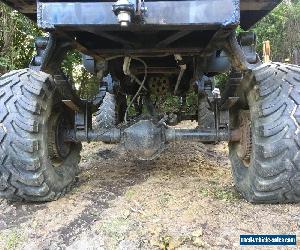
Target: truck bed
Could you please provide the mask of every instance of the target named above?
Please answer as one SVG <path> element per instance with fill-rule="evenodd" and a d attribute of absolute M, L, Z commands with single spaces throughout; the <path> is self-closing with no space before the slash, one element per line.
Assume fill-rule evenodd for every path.
<path fill-rule="evenodd" d="M 247 30 L 281 2 L 281 0 L 168 0 L 145 0 L 146 12 L 141 21 L 133 22 L 127 27 L 121 27 L 112 9 L 115 0 L 95 0 L 75 1 L 41 0 L 37 2 L 38 10 L 33 0 L 8 0 L 4 1 L 36 22 L 40 28 L 50 32 L 54 31 L 73 41 L 79 51 L 94 57 L 108 57 L 124 55 L 131 55 L 135 56 L 146 55 L 150 56 L 179 54 L 184 55 L 199 55 L 204 56 L 211 55 L 217 48 L 221 48 L 222 44 L 231 33 L 240 25 L 243 29 Z"/>
<path fill-rule="evenodd" d="M 260 20 L 279 4 L 283 0 L 241 0 L 240 9 L 240 24 L 242 28 L 246 30 L 248 29 Z M 0 0 L 10 6 L 14 9 L 22 13 L 31 19 L 36 22 L 37 21 L 36 12 L 36 1 L 32 0 Z M 93 0 L 88 1 L 82 0 L 84 1 L 71 1 L 69 0 L 61 1 L 43 1 L 46 2 L 108 2 L 105 0 L 101 0 L 97 1 Z"/>

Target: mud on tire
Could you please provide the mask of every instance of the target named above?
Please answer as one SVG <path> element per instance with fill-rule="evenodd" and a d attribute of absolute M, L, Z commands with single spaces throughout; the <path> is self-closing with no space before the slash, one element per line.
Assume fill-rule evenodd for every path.
<path fill-rule="evenodd" d="M 75 178 L 78 172 L 78 165 L 80 158 L 81 144 L 76 143 L 72 143 L 68 145 L 60 145 L 66 149 L 65 154 L 58 160 L 58 155 L 54 156 L 52 151 L 57 149 L 58 144 L 55 144 L 55 138 L 51 136 L 54 128 L 50 118 L 55 113 L 61 113 L 66 112 L 65 119 L 71 119 L 70 111 L 66 111 L 64 106 L 60 106 L 61 102 L 55 88 L 55 84 L 47 74 L 40 72 L 35 72 L 28 69 L 14 71 L 4 75 L 0 78 L 0 192 L 0 196 L 12 200 L 41 201 L 49 201 L 57 199 L 69 189 Z"/>
<path fill-rule="evenodd" d="M 277 63 L 272 63 L 263 65 L 254 70 L 253 78 L 250 85 L 244 89 L 244 94 L 248 102 L 250 113 L 250 123 L 251 131 L 249 141 L 247 147 L 251 146 L 251 151 L 249 155 L 249 160 L 242 159 L 239 153 L 240 147 L 239 143 L 230 143 L 230 158 L 232 165 L 234 180 L 237 188 L 248 201 L 256 203 L 279 203 L 300 202 L 300 67 L 296 66 Z M 231 118 L 237 126 L 239 122 L 239 114 L 244 113 L 244 110 L 240 110 L 233 113 Z"/>

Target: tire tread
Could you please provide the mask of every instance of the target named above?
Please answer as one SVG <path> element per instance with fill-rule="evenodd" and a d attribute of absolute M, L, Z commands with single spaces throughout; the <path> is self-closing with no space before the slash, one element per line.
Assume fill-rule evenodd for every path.
<path fill-rule="evenodd" d="M 0 160 L 0 196 L 12 200 L 41 201 L 48 201 L 59 198 L 73 183 L 69 181 L 61 190 L 57 190 L 47 174 L 47 168 L 44 164 L 45 160 L 44 149 L 40 146 L 41 134 L 41 124 L 44 112 L 48 107 L 47 100 L 55 88 L 54 83 L 48 74 L 41 72 L 35 72 L 29 69 L 15 70 L 0 77 L 0 151 L 1 155 Z M 80 158 L 78 154 L 71 162 L 76 168 Z"/>
<path fill-rule="evenodd" d="M 269 63 L 261 66 L 254 70 L 253 72 L 256 83 L 252 94 L 255 100 L 249 108 L 256 114 L 252 117 L 253 145 L 252 163 L 242 178 L 236 174 L 243 165 L 238 159 L 233 147 L 230 150 L 230 156 L 233 167 L 233 172 L 235 179 L 236 187 L 248 201 L 255 203 L 287 203 L 300 201 L 300 190 L 299 186 L 300 182 L 300 136 L 300 120 L 299 114 L 300 94 L 298 90 L 300 87 L 300 67 L 292 65 L 288 65 L 280 63 Z"/>

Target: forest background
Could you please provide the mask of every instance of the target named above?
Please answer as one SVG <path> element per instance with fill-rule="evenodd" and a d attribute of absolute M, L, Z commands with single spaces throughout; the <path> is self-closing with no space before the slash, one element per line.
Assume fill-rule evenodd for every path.
<path fill-rule="evenodd" d="M 251 29 L 256 32 L 258 40 L 257 49 L 261 57 L 262 55 L 263 41 L 269 40 L 271 44 L 271 61 L 286 62 L 300 64 L 300 0 L 284 0 L 277 8 Z M 28 67 L 29 63 L 35 52 L 34 47 L 34 41 L 35 37 L 43 35 L 42 31 L 39 30 L 34 23 L 24 16 L 1 3 L 0 4 L 0 75 L 12 70 L 24 68 Z M 64 63 L 64 68 L 69 77 L 71 77 L 78 87 L 78 92 L 81 97 L 88 98 L 92 97 L 98 88 L 98 84 L 94 77 L 85 71 L 81 63 L 81 55 L 75 52 L 70 54 Z"/>

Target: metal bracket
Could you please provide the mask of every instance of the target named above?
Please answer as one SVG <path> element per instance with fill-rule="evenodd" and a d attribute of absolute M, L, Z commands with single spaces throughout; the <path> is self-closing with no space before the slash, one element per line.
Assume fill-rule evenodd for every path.
<path fill-rule="evenodd" d="M 253 64 L 257 63 L 259 60 L 258 56 L 256 52 L 256 34 L 253 32 L 242 32 L 238 35 L 237 39 L 245 55 L 246 59 L 248 63 Z"/>
<path fill-rule="evenodd" d="M 71 42 L 57 37 L 53 33 L 48 37 L 40 37 L 36 38 L 35 43 L 37 54 L 33 58 L 29 66 L 32 69 L 38 71 L 43 71 L 50 74 L 57 74 L 60 70 L 61 64 L 67 52 L 71 47 Z"/>
<path fill-rule="evenodd" d="M 232 68 L 233 70 L 243 72 L 251 70 L 256 67 L 260 62 L 259 58 L 258 57 L 255 51 L 255 56 L 256 60 L 252 59 L 254 58 L 254 54 L 253 50 L 256 48 L 251 45 L 248 44 L 255 44 L 254 40 L 255 36 L 251 38 L 241 35 L 240 39 L 241 43 L 241 45 L 239 42 L 234 32 L 228 38 L 227 42 L 224 45 L 224 50 L 228 56 L 231 62 Z"/>
<path fill-rule="evenodd" d="M 244 77 L 243 73 L 234 71 L 233 70 L 230 74 L 225 90 L 223 92 L 220 102 L 220 110 L 227 110 L 231 108 L 238 102 L 240 98 L 232 96 L 233 95 L 234 95 L 238 87 L 241 83 Z"/>
<path fill-rule="evenodd" d="M 75 113 L 75 131 L 82 131 L 84 132 L 86 137 L 85 140 L 89 142 L 89 136 L 88 138 L 89 132 L 90 129 L 91 131 L 92 127 L 92 111 L 91 113 L 92 107 L 91 109 L 92 104 L 91 103 L 86 101 L 85 104 L 85 109 L 81 109 L 80 111 Z"/>
<path fill-rule="evenodd" d="M 72 110 L 78 112 L 80 111 L 80 108 L 71 100 L 62 100 L 63 103 Z"/>
<path fill-rule="evenodd" d="M 223 111 L 228 110 L 234 106 L 238 101 L 241 98 L 237 97 L 229 97 L 228 100 L 227 98 L 223 104 L 221 100 L 220 105 L 220 110 Z"/>
<path fill-rule="evenodd" d="M 207 97 L 212 97 L 212 93 L 214 86 L 214 84 L 212 78 L 206 77 L 208 76 L 203 76 L 201 80 L 197 81 L 196 80 L 196 84 L 198 88 L 198 93 L 199 95 L 204 97 L 209 96 Z"/>
<path fill-rule="evenodd" d="M 221 98 L 216 96 L 212 96 L 214 97 L 208 97 L 208 99 L 214 113 L 215 121 L 215 129 L 216 137 L 214 138 L 220 138 L 220 133 L 224 133 L 230 134 L 230 126 L 229 121 L 230 123 L 229 114 L 229 110 L 227 109 L 221 109 L 220 105 L 221 101 Z"/>

